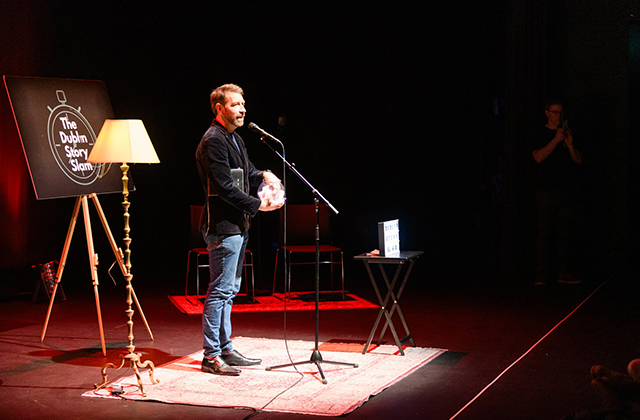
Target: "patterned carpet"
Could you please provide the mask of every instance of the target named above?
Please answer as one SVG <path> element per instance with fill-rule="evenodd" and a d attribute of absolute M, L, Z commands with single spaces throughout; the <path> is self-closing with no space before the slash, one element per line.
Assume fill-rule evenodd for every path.
<path fill-rule="evenodd" d="M 286 347 L 283 340 L 236 337 L 233 346 L 248 357 L 259 357 L 263 359 L 262 365 L 243 367 L 240 377 L 226 377 L 200 372 L 202 352 L 197 352 L 156 368 L 153 376 L 161 382 L 152 386 L 146 371 L 142 372 L 143 386 L 148 396 L 143 396 L 137 386 L 135 376 L 120 378 L 102 390 L 87 392 L 83 395 L 89 397 L 120 398 L 124 400 L 149 401 L 207 406 L 224 407 L 330 416 L 340 416 L 355 410 L 369 399 L 431 361 L 445 350 L 409 347 L 405 349 L 406 356 L 399 355 L 397 347 L 388 345 L 373 348 L 365 355 L 361 354 L 362 345 L 345 344 L 344 348 L 333 342 L 330 347 L 319 345 L 322 358 L 321 368 L 327 378 L 327 384 L 323 384 L 315 364 L 307 363 L 314 349 L 314 342 L 289 341 Z M 111 394 L 114 384 L 123 385 L 124 394 L 117 396 Z M 304 362 L 297 366 L 268 370 L 264 369 L 293 362 Z M 329 362 L 357 363 L 359 367 L 331 364 Z"/>

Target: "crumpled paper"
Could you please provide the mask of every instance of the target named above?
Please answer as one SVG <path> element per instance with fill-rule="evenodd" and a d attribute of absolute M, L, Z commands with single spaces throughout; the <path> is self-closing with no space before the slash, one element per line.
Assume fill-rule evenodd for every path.
<path fill-rule="evenodd" d="M 263 181 L 260 185 L 258 189 L 258 195 L 261 200 L 266 202 L 267 205 L 272 206 L 276 206 L 283 205 L 285 201 L 285 192 L 281 182 L 273 183 L 267 183 Z"/>

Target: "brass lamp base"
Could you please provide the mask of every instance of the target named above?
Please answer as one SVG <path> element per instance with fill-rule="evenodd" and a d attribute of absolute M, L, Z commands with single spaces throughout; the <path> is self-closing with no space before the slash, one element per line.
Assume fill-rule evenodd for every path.
<path fill-rule="evenodd" d="M 155 370 L 155 365 L 149 360 L 145 362 L 141 362 L 141 353 L 120 354 L 121 360 L 120 365 L 116 368 L 113 363 L 108 363 L 102 367 L 102 371 L 103 383 L 94 385 L 96 390 L 103 389 L 108 384 L 107 375 L 107 369 L 111 368 L 118 370 L 122 368 L 127 364 L 134 372 L 136 376 L 139 388 L 143 396 L 147 395 L 144 389 L 139 369 L 149 368 L 149 376 L 152 384 L 157 384 L 160 382 L 152 376 Z"/>
<path fill-rule="evenodd" d="M 149 368 L 149 374 L 152 384 L 156 384 L 160 381 L 153 378 L 155 366 L 151 361 L 141 362 L 141 353 L 135 353 L 134 337 L 133 332 L 133 317 L 134 311 L 132 308 L 134 292 L 131 282 L 133 277 L 131 273 L 130 248 L 131 243 L 129 221 L 130 216 L 128 211 L 130 204 L 128 200 L 128 178 L 127 174 L 129 167 L 126 163 L 122 163 L 121 169 L 123 174 L 122 178 L 123 184 L 123 200 L 122 205 L 124 210 L 125 234 L 124 243 L 126 247 L 124 253 L 126 273 L 125 275 L 127 294 L 127 302 L 128 307 L 125 312 L 128 318 L 128 343 L 127 347 L 128 353 L 121 356 L 121 364 L 116 368 L 113 363 L 108 363 L 103 366 L 102 371 L 103 383 L 95 385 L 96 390 L 102 389 L 108 384 L 106 370 L 112 368 L 118 370 L 124 367 L 127 361 L 129 366 L 135 373 L 139 388 L 143 396 L 146 396 L 140 375 L 139 368 Z"/>

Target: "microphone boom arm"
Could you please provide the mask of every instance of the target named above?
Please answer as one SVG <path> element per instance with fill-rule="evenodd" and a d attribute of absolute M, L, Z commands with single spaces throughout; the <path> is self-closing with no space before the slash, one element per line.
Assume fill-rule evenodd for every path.
<path fill-rule="evenodd" d="M 328 206 L 336 215 L 339 213 L 337 209 L 308 181 L 304 177 L 295 167 L 295 165 L 288 162 L 283 155 L 273 148 L 272 145 L 266 142 L 267 137 L 278 143 L 284 148 L 283 143 L 278 139 L 261 129 L 255 123 L 249 123 L 248 128 L 261 134 L 260 138 L 283 162 L 298 178 L 310 188 L 312 193 Z"/>

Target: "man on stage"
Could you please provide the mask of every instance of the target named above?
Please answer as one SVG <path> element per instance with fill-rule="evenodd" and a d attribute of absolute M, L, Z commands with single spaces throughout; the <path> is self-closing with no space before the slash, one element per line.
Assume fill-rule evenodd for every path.
<path fill-rule="evenodd" d="M 196 151 L 197 168 L 207 198 L 201 222 L 201 227 L 209 252 L 210 280 L 203 309 L 204 356 L 201 367 L 202 372 L 224 375 L 238 376 L 241 370 L 236 367 L 259 364 L 262 360 L 246 358 L 233 348 L 231 338 L 232 327 L 230 319 L 233 301 L 240 289 L 241 277 L 250 221 L 260 211 L 271 211 L 281 207 L 283 203 L 275 204 L 267 199 L 263 200 L 249 195 L 250 188 L 258 186 L 263 180 L 266 184 L 280 185 L 280 180 L 270 172 L 258 170 L 249 159 L 242 138 L 234 131 L 243 125 L 246 111 L 242 88 L 233 84 L 225 84 L 213 90 L 210 96 L 211 107 L 215 117 L 211 125 L 204 135 Z M 242 168 L 240 188 L 235 184 L 231 174 Z"/>

